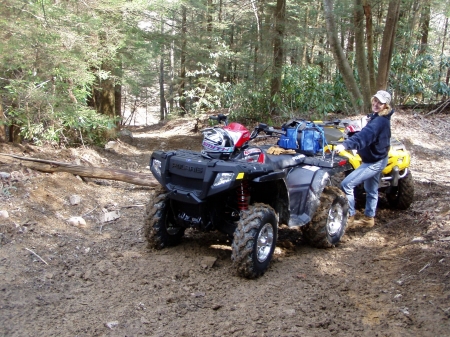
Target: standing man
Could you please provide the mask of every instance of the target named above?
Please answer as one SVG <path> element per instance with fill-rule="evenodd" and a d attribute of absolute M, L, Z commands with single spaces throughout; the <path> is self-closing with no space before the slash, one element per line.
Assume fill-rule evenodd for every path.
<path fill-rule="evenodd" d="M 335 151 L 338 153 L 343 150 L 357 150 L 358 153 L 362 160 L 362 164 L 342 181 L 341 185 L 342 189 L 346 195 L 349 203 L 349 214 L 348 225 L 354 225 L 371 227 L 375 225 L 374 220 L 378 199 L 378 189 L 381 172 L 387 165 L 391 134 L 390 120 L 394 110 L 390 108 L 391 96 L 387 91 L 379 90 L 372 98 L 372 113 L 366 126 L 359 132 L 335 147 Z M 354 220 L 355 208 L 354 188 L 363 182 L 366 195 L 366 202 L 364 216 L 358 220 Z"/>

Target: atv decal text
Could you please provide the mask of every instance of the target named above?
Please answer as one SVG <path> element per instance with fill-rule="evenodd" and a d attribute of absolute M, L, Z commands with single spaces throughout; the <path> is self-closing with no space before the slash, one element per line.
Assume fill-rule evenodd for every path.
<path fill-rule="evenodd" d="M 203 169 L 202 167 L 198 167 L 182 164 L 176 163 L 172 163 L 172 168 L 180 170 L 184 170 L 196 173 L 203 173 Z"/>
<path fill-rule="evenodd" d="M 246 156 L 257 153 L 257 154 L 261 153 L 261 150 L 257 148 L 252 148 L 250 149 L 244 150 L 244 156 Z"/>
<path fill-rule="evenodd" d="M 301 154 L 299 155 L 297 155 L 292 158 L 294 160 L 299 160 L 305 158 L 305 155 Z"/>
<path fill-rule="evenodd" d="M 228 153 L 229 151 L 230 153 L 232 152 L 234 148 L 233 147 L 229 147 L 217 146 L 207 142 L 203 142 L 202 145 L 203 147 L 207 148 L 207 149 L 212 151 Z"/>

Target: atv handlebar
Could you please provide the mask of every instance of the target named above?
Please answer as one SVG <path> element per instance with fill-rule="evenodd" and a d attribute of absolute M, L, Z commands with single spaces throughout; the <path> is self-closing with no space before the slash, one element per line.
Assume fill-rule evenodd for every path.
<path fill-rule="evenodd" d="M 223 114 L 219 114 L 216 116 L 209 116 L 209 119 L 218 121 L 219 123 L 224 122 L 225 125 L 229 125 L 228 124 L 227 116 Z"/>
<path fill-rule="evenodd" d="M 266 135 L 271 136 L 274 134 L 281 135 L 285 135 L 285 131 L 274 129 L 271 125 L 270 128 L 267 124 L 263 123 L 258 123 L 260 124 L 256 127 L 255 128 L 250 137 L 250 141 L 251 140 L 257 137 L 260 132 L 264 132 Z"/>
<path fill-rule="evenodd" d="M 259 123 L 257 127 L 253 130 L 250 136 L 250 140 L 251 140 L 257 137 L 260 132 L 264 132 L 266 135 L 271 136 L 275 134 L 276 135 L 285 135 L 286 133 L 285 131 L 281 130 L 274 129 L 271 125 L 270 128 L 267 124 L 263 123 Z M 226 127 L 227 124 L 228 126 L 228 120 L 226 115 L 222 114 L 218 114 L 217 116 L 214 115 L 209 117 L 210 120 L 214 120 L 218 122 L 220 125 L 223 121 Z"/>

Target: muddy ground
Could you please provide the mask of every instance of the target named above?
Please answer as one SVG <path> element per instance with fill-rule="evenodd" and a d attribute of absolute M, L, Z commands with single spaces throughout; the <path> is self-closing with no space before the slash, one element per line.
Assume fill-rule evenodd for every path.
<path fill-rule="evenodd" d="M 393 134 L 406 143 L 412 154 L 412 170 L 415 181 L 415 201 L 407 211 L 392 210 L 381 205 L 374 228 L 349 230 L 336 248 L 323 250 L 311 248 L 303 242 L 299 231 L 282 228 L 274 259 L 264 277 L 251 281 L 236 276 L 231 263 L 230 241 L 219 233 L 203 234 L 189 231 L 181 245 L 159 251 L 149 250 L 143 235 L 144 209 L 151 189 L 121 182 L 96 179 L 82 179 L 67 173 L 46 174 L 12 165 L 0 164 L 0 172 L 10 173 L 12 177 L 1 180 L 0 201 L 0 336 L 450 336 L 450 161 L 449 157 L 450 125 L 448 115 L 427 116 L 408 112 L 398 112 L 392 122 Z M 133 129 L 132 143 L 120 142 L 112 149 L 39 147 L 27 145 L 0 144 L 0 152 L 142 172 L 146 172 L 151 151 L 155 149 L 199 148 L 201 138 L 189 120 Z M 103 213 L 118 210 L 120 218 L 102 223 Z M 66 221 L 73 216 L 82 216 L 87 224 L 74 225 Z M 73 206 L 69 198 L 78 195 L 81 200 Z"/>

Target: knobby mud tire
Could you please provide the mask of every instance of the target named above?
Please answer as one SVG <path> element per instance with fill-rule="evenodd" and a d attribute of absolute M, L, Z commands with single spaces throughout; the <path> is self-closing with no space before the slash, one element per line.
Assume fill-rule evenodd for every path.
<path fill-rule="evenodd" d="M 185 228 L 179 227 L 175 233 L 169 233 L 167 229 L 168 221 L 170 221 L 170 208 L 169 201 L 167 198 L 167 193 L 163 187 L 157 187 L 151 194 L 146 209 L 146 216 L 145 221 L 144 234 L 148 242 L 149 248 L 162 249 L 166 247 L 178 245 L 181 241 L 182 237 L 184 236 Z"/>
<path fill-rule="evenodd" d="M 414 181 L 410 170 L 407 175 L 403 178 L 398 181 L 398 186 L 391 191 L 390 193 L 386 193 L 386 197 L 390 206 L 395 209 L 404 210 L 408 209 L 414 200 Z"/>
<path fill-rule="evenodd" d="M 232 260 L 238 274 L 239 275 L 247 278 L 252 279 L 262 276 L 268 268 L 273 255 L 277 240 L 278 222 L 277 216 L 273 208 L 265 204 L 257 204 L 250 206 L 248 210 L 242 212 L 235 231 L 232 246 Z M 258 239 L 259 233 L 268 229 L 272 236 L 271 244 L 263 261 L 258 260 Z"/>
<path fill-rule="evenodd" d="M 347 225 L 348 211 L 349 207 L 347 199 L 344 194 L 339 188 L 331 186 L 324 187 L 324 189 L 320 197 L 320 203 L 310 223 L 301 228 L 305 239 L 311 246 L 319 248 L 329 248 L 335 246 L 340 240 L 344 234 Z M 332 208 L 336 210 L 338 208 L 341 214 L 338 219 L 339 228 L 336 232 L 331 234 L 327 225 L 330 211 Z"/>

